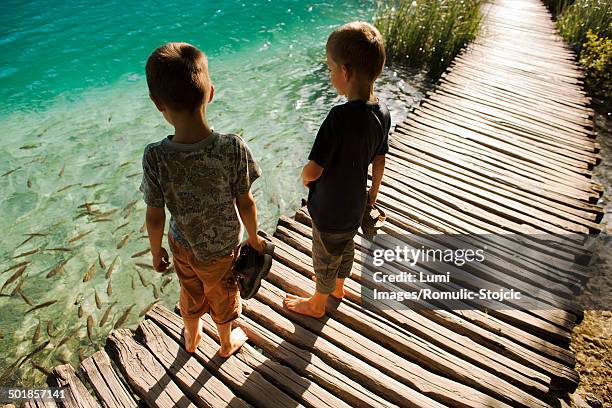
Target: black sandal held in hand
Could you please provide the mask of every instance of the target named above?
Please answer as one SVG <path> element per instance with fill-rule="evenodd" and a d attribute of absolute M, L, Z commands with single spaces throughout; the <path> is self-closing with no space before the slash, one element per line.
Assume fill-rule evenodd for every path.
<path fill-rule="evenodd" d="M 261 280 L 265 278 L 269 272 L 272 262 L 272 256 L 274 252 L 274 245 L 266 240 L 264 248 L 264 254 L 262 255 L 247 243 L 242 244 L 233 268 L 238 280 L 241 298 L 246 300 L 251 298 L 256 294 L 259 289 L 261 284 Z"/>
<path fill-rule="evenodd" d="M 378 230 L 383 226 L 386 219 L 386 215 L 384 211 L 377 204 L 371 205 L 368 204 L 365 210 L 362 218 L 361 227 L 363 234 L 367 236 L 372 236 L 376 235 Z"/>

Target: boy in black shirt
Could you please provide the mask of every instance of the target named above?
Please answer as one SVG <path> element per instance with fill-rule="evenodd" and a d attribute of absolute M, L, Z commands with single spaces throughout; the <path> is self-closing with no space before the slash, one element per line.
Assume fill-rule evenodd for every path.
<path fill-rule="evenodd" d="M 344 295 L 344 279 L 350 276 L 354 255 L 354 238 L 367 206 L 375 203 L 385 167 L 385 155 L 388 151 L 388 133 L 390 129 L 390 117 L 388 109 L 374 94 L 374 81 L 381 74 L 385 61 L 385 53 L 382 35 L 371 24 L 363 22 L 352 22 L 337 29 L 329 36 L 326 47 L 327 60 L 332 84 L 340 95 L 346 95 L 348 102 L 332 108 L 320 128 L 302 174 L 303 184 L 309 188 L 308 207 L 313 223 L 313 263 L 316 280 L 316 292 L 311 298 L 303 298 L 288 294 L 284 303 L 292 311 L 318 318 L 324 316 L 326 302 L 329 295 L 341 299 Z M 368 165 L 372 163 L 372 187 L 367 191 Z"/>

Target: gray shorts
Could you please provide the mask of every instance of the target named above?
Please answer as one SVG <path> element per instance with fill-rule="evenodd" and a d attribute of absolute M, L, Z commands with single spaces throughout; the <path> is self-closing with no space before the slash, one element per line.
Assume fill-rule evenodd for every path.
<path fill-rule="evenodd" d="M 357 230 L 339 233 L 333 233 L 321 232 L 313 225 L 312 232 L 313 236 L 312 245 L 312 254 L 314 271 L 317 279 L 316 286 L 317 293 L 326 294 L 330 294 L 335 290 L 337 278 L 344 279 L 350 276 L 354 258 L 355 245 L 353 239 L 357 232 Z"/>

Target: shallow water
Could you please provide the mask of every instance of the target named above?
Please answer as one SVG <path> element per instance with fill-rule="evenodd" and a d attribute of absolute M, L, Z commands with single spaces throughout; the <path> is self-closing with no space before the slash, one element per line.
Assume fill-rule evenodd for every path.
<path fill-rule="evenodd" d="M 305 193 L 298 176 L 313 141 L 317 129 L 330 107 L 342 101 L 330 86 L 323 53 L 325 40 L 333 27 L 350 20 L 371 18 L 375 4 L 370 1 L 299 2 L 285 1 L 146 2 L 82 2 L 77 6 L 53 0 L 32 3 L 3 2 L 0 8 L 0 133 L 4 136 L 0 154 L 0 228 L 5 234 L 0 250 L 0 285 L 4 285 L 19 269 L 6 270 L 20 262 L 29 262 L 21 276 L 0 291 L 0 384 L 42 384 L 44 375 L 32 367 L 31 360 L 48 368 L 66 361 L 78 364 L 79 355 L 89 355 L 102 346 L 107 335 L 126 309 L 132 307 L 124 326 L 133 328 L 142 318 L 138 314 L 157 297 L 170 308 L 178 298 L 178 286 L 175 278 L 160 292 L 165 277 L 135 264 L 150 264 L 150 255 L 132 256 L 148 248 L 148 241 L 141 230 L 145 209 L 139 191 L 142 147 L 172 132 L 148 99 L 143 73 L 145 60 L 152 49 L 167 41 L 186 41 L 199 46 L 208 54 L 216 95 L 208 110 L 209 122 L 219 132 L 242 132 L 265 174 L 254 186 L 262 229 L 272 232 L 280 214 L 292 215 Z M 394 122 L 403 117 L 409 105 L 420 99 L 429 85 L 423 77 L 386 69 L 377 86 L 381 98 L 389 104 Z M 50 344 L 26 361 L 25 356 L 49 339 Z M 46 277 L 62 260 L 66 264 L 53 277 Z M 54 300 L 52 305 L 24 314 L 30 308 Z M 99 326 L 102 315 L 112 305 L 106 324 Z M 115 258 L 114 271 L 109 280 L 104 276 Z M 87 326 L 88 315 L 94 321 L 89 340 Z M 84 274 L 91 269 L 93 278 L 83 283 Z M 112 294 L 106 294 L 110 281 Z M 48 320 L 54 326 L 47 332 Z M 40 333 L 33 341 L 40 322 Z"/>

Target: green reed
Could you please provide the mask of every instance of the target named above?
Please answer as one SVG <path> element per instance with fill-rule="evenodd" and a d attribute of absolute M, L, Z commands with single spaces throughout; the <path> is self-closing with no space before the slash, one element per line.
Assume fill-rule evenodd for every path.
<path fill-rule="evenodd" d="M 473 40 L 476 36 L 482 19 L 480 9 L 483 0 L 395 0 L 380 2 L 374 18 L 375 24 L 385 39 L 388 62 L 396 62 L 416 68 L 426 69 L 430 77 L 437 79 L 451 63 L 453 59 L 467 43 Z"/>

